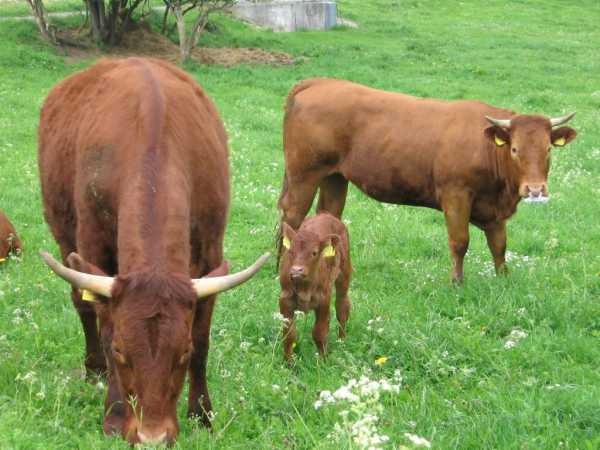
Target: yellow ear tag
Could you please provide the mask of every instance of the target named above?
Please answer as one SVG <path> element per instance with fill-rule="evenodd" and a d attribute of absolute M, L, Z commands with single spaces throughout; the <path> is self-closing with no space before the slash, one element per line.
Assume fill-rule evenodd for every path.
<path fill-rule="evenodd" d="M 501 139 L 496 135 L 495 137 L 495 141 L 496 145 L 500 147 L 501 146 L 505 145 L 506 143 L 505 141 Z"/>
<path fill-rule="evenodd" d="M 282 241 L 283 247 L 289 250 L 291 246 L 291 244 L 290 239 L 286 236 L 284 236 Z"/>
<path fill-rule="evenodd" d="M 80 290 L 82 296 L 82 300 L 85 301 L 97 303 L 98 302 L 95 297 L 95 295 L 90 291 L 85 289 L 81 289 L 83 290 Z"/>
<path fill-rule="evenodd" d="M 6 260 L 6 258 L 0 258 L 0 263 L 4 263 Z"/>
<path fill-rule="evenodd" d="M 557 139 L 552 143 L 557 146 L 564 146 L 566 143 L 566 139 L 563 137 L 561 137 Z"/>
<path fill-rule="evenodd" d="M 324 248 L 322 252 L 322 255 L 324 258 L 331 257 L 335 256 L 335 251 L 334 247 L 330 244 Z"/>

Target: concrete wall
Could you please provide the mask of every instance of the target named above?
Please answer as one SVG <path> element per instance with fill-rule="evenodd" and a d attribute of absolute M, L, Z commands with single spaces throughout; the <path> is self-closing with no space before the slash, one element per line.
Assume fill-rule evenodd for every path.
<path fill-rule="evenodd" d="M 255 24 L 278 31 L 290 32 L 304 29 L 317 30 L 326 30 L 336 25 L 336 3 L 332 1 L 285 1 L 257 2 L 241 1 L 234 7 L 233 11 L 236 16 Z"/>

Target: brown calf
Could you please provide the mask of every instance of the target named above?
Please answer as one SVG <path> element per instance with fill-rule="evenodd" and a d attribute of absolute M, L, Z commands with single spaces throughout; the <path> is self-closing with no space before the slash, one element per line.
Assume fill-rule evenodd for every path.
<path fill-rule="evenodd" d="M 21 251 L 21 242 L 14 227 L 5 214 L 0 209 L 0 263 L 3 262 L 10 253 L 19 254 Z"/>
<path fill-rule="evenodd" d="M 538 201 L 547 198 L 551 148 L 564 146 L 575 138 L 577 132 L 569 127 L 555 128 L 571 119 L 573 114 L 557 118 L 520 114 L 477 101 L 448 101 L 420 98 L 374 89 L 347 81 L 331 79 L 310 79 L 297 84 L 288 95 L 284 124 L 285 175 L 279 205 L 283 213 L 283 220 L 296 229 L 311 207 L 317 188 L 319 192 L 317 211 L 327 211 L 340 218 L 344 208 L 349 180 L 368 196 L 382 202 L 434 208 L 444 212 L 453 264 L 452 278 L 457 282 L 463 279 L 463 260 L 469 244 L 469 222 L 484 230 L 497 272 L 505 270 L 506 224 L 522 198 Z"/>
<path fill-rule="evenodd" d="M 339 338 L 345 337 L 345 328 L 351 307 L 348 292 L 352 268 L 350 259 L 348 234 L 345 225 L 338 219 L 327 213 L 321 213 L 316 216 L 305 219 L 297 232 L 283 222 L 283 256 L 280 272 L 281 294 L 279 303 L 281 313 L 285 321 L 283 329 L 285 358 L 290 362 L 296 337 L 296 330 L 294 322 L 294 312 L 298 310 L 304 312 L 315 310 L 316 318 L 313 333 L 313 338 L 320 354 L 325 354 L 326 350 L 332 285 L 335 281 L 336 293 L 336 314 L 339 325 Z"/>

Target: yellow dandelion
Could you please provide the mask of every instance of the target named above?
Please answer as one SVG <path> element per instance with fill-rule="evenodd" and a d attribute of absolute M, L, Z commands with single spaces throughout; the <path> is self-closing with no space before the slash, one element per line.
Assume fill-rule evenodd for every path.
<path fill-rule="evenodd" d="M 380 357 L 375 360 L 375 364 L 380 366 L 386 363 L 388 359 L 389 358 L 385 356 L 381 356 L 383 357 Z"/>

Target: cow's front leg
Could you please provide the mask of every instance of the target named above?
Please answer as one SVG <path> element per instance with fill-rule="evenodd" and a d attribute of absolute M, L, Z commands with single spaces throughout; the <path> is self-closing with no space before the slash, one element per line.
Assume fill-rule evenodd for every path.
<path fill-rule="evenodd" d="M 506 274 L 508 271 L 505 260 L 506 244 L 507 240 L 506 225 L 506 221 L 502 221 L 500 222 L 494 222 L 485 225 L 484 230 L 489 248 L 493 258 L 496 272 L 497 275 Z"/>
<path fill-rule="evenodd" d="M 284 321 L 282 329 L 282 334 L 284 345 L 284 357 L 288 364 L 292 362 L 292 357 L 295 341 L 296 343 L 297 335 L 294 319 L 294 307 L 292 299 L 287 296 L 281 295 L 279 304 L 280 306 L 280 311 Z"/>
<path fill-rule="evenodd" d="M 469 225 L 471 209 L 471 197 L 465 192 L 446 194 L 442 199 L 442 206 L 444 213 L 447 227 L 449 247 L 453 261 L 452 280 L 460 285 L 463 280 L 463 261 L 469 245 Z"/>
<path fill-rule="evenodd" d="M 121 434 L 125 420 L 125 405 L 120 393 L 117 373 L 115 368 L 115 364 L 111 349 L 112 337 L 112 323 L 107 311 L 100 314 L 101 336 L 102 344 L 108 368 L 108 374 L 107 379 L 108 385 L 108 389 L 104 405 L 104 417 L 103 430 L 106 435 Z"/>
<path fill-rule="evenodd" d="M 329 327 L 330 311 L 330 300 L 328 295 L 325 299 L 321 299 L 318 306 L 315 311 L 316 318 L 315 319 L 315 323 L 312 334 L 314 341 L 320 355 L 325 357 L 327 349 L 327 336 Z"/>
<path fill-rule="evenodd" d="M 210 327 L 213 309 L 215 300 L 215 296 L 211 296 L 199 300 L 196 311 L 193 326 L 192 334 L 194 350 L 191 357 L 189 369 L 189 380 L 190 386 L 188 400 L 188 418 L 199 417 L 204 425 L 209 428 L 211 427 L 210 417 L 212 409 L 211 402 L 209 396 L 206 377 L 207 359 L 209 347 Z"/>

